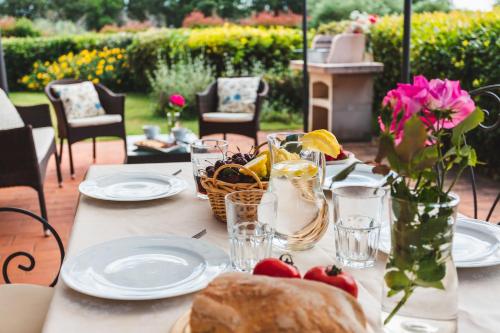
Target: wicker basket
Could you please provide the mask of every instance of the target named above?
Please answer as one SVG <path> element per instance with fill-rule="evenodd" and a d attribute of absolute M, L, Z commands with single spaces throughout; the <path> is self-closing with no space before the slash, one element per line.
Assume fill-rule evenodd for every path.
<path fill-rule="evenodd" d="M 201 185 L 206 190 L 212 210 L 219 221 L 226 223 L 227 222 L 226 217 L 225 198 L 226 194 L 238 191 L 247 190 L 253 190 L 258 189 L 267 190 L 268 182 L 261 181 L 259 177 L 251 170 L 243 166 L 236 164 L 226 164 L 217 169 L 212 177 L 202 176 L 201 179 Z M 221 171 L 227 168 L 232 168 L 234 167 L 243 169 L 251 176 L 255 179 L 256 183 L 229 183 L 216 179 Z M 261 196 L 256 197 L 248 196 L 246 198 L 249 203 L 260 202 Z"/>

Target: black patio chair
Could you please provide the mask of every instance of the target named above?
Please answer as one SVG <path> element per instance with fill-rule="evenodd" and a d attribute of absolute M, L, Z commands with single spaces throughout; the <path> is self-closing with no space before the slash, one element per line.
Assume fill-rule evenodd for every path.
<path fill-rule="evenodd" d="M 486 86 L 470 91 L 470 95 L 473 97 L 477 97 L 481 96 L 488 97 L 492 100 L 492 106 L 496 108 L 496 120 L 494 114 L 494 110 L 489 110 L 482 108 L 481 109 L 485 114 L 486 122 L 481 123 L 478 130 L 489 132 L 496 130 L 500 125 L 500 98 L 499 94 L 500 90 L 500 84 L 497 84 Z M 472 189 L 474 208 L 474 218 L 478 219 L 478 208 L 477 187 L 474 167 L 469 167 L 469 174 L 472 185 Z M 486 221 L 489 221 L 500 199 L 500 190 L 486 217 Z M 500 225 L 500 220 L 496 223 Z"/>
<path fill-rule="evenodd" d="M 12 333 L 37 333 L 41 332 L 45 319 L 53 294 L 53 287 L 57 283 L 59 272 L 61 266 L 65 255 L 63 243 L 57 232 L 44 218 L 24 209 L 9 207 L 0 207 L 0 214 L 7 212 L 24 215 L 30 217 L 43 225 L 45 229 L 49 230 L 56 240 L 60 254 L 60 264 L 58 272 L 49 287 L 30 284 L 13 284 L 9 277 L 9 265 L 16 259 L 24 258 L 29 264 L 19 263 L 17 269 L 28 272 L 33 270 L 36 264 L 35 259 L 32 254 L 22 251 L 17 251 L 3 258 L 0 255 L 0 262 L 3 261 L 2 268 L 2 274 L 5 284 L 0 285 L 0 331 Z"/>

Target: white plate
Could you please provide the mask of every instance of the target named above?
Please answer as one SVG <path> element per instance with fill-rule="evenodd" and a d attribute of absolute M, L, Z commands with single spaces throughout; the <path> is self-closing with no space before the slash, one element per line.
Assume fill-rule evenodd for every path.
<path fill-rule="evenodd" d="M 496 265 L 500 264 L 500 227 L 486 222 L 463 217 L 459 217 L 456 224 L 453 245 L 453 259 L 456 266 L 461 268 L 476 267 L 483 267 Z M 388 253 L 390 250 L 390 233 L 389 226 L 386 226 L 381 229 L 379 248 L 382 252 Z"/>
<path fill-rule="evenodd" d="M 172 196 L 187 188 L 187 184 L 183 179 L 172 176 L 169 176 L 156 173 L 134 172 L 124 172 L 106 176 L 95 179 L 83 181 L 79 186 L 80 193 L 93 198 L 112 201 L 139 201 L 152 200 Z"/>
<path fill-rule="evenodd" d="M 163 236 L 161 237 L 133 237 L 114 240 L 93 246 L 85 250 L 80 254 L 65 261 L 61 269 L 61 276 L 63 280 L 70 288 L 85 294 L 102 298 L 120 300 L 146 300 L 172 297 L 191 293 L 202 289 L 214 278 L 227 269 L 229 262 L 229 256 L 221 249 L 197 239 L 174 236 Z"/>
<path fill-rule="evenodd" d="M 383 185 L 387 176 L 384 176 L 379 174 L 375 174 L 372 172 L 373 166 L 365 164 L 357 164 L 353 172 L 343 181 L 335 182 L 331 189 L 340 187 L 360 185 L 371 187 L 378 187 Z M 332 177 L 335 176 L 349 165 L 343 164 L 338 165 L 327 165 L 326 170 L 325 181 L 323 185 L 323 190 L 329 190 L 332 181 Z"/>
<path fill-rule="evenodd" d="M 326 161 L 326 165 L 348 165 L 356 161 L 358 161 L 355 157 L 354 153 L 353 153 L 349 151 L 344 151 L 344 152 L 347 156 L 348 157 L 342 160 Z"/>

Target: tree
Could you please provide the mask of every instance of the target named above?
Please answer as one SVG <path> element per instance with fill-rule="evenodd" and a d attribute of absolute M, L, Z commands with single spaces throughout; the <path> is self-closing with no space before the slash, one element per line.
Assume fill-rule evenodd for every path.
<path fill-rule="evenodd" d="M 50 6 L 49 4 L 49 0 L 3 0 L 0 4 L 0 15 L 19 17 L 26 17 L 31 19 L 35 18 L 42 17 Z"/>
<path fill-rule="evenodd" d="M 258 12 L 267 11 L 271 11 L 275 13 L 282 12 L 291 11 L 295 13 L 302 13 L 303 1 L 301 0 L 253 0 L 250 8 L 254 11 Z"/>
<path fill-rule="evenodd" d="M 107 24 L 116 23 L 125 7 L 123 0 L 80 0 L 76 1 L 58 0 L 51 0 L 51 6 L 59 18 L 75 21 L 84 18 L 87 28 L 98 30 Z"/>

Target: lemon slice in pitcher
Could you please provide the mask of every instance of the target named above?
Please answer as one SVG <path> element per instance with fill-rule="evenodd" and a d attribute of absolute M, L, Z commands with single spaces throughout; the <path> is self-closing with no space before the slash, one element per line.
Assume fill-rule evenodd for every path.
<path fill-rule="evenodd" d="M 303 136 L 301 140 L 304 149 L 313 150 L 319 151 L 323 153 L 331 156 L 335 158 L 337 157 L 341 150 L 341 148 L 335 136 L 330 132 L 324 129 L 320 129 L 308 133 Z"/>
<path fill-rule="evenodd" d="M 272 176 L 276 176 L 281 177 L 281 176 L 292 177 L 303 177 L 307 178 L 316 176 L 318 172 L 318 168 L 313 162 L 305 160 L 290 160 L 288 161 L 284 161 L 273 165 Z"/>

